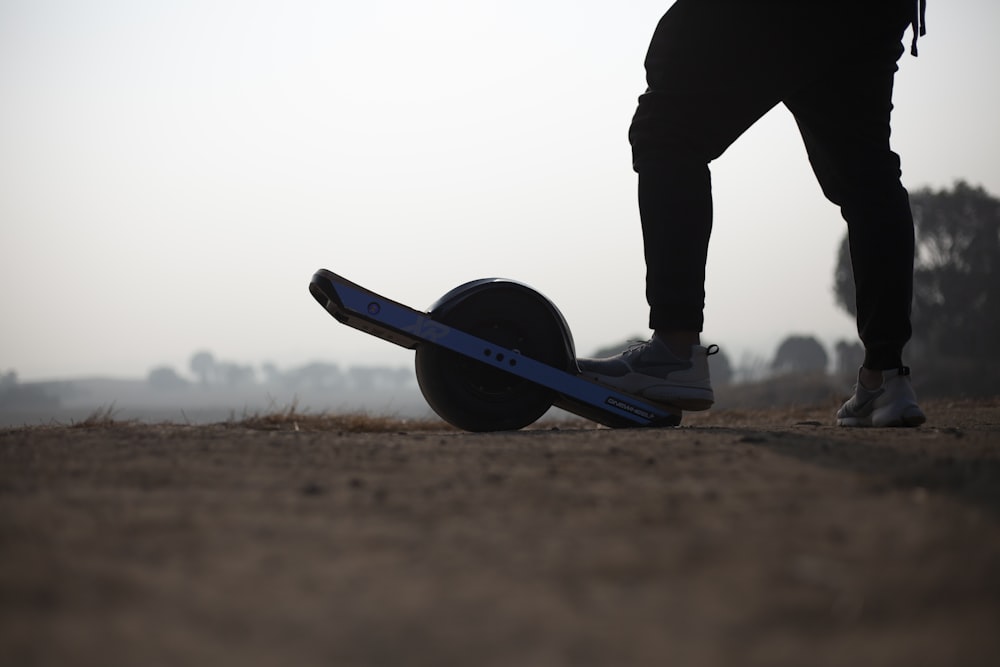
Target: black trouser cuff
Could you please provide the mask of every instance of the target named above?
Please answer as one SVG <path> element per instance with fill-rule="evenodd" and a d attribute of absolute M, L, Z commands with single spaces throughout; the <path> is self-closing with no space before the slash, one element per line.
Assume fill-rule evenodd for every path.
<path fill-rule="evenodd" d="M 881 371 L 903 367 L 902 356 L 902 350 L 895 347 L 875 347 L 866 350 L 863 366 L 868 369 Z"/>

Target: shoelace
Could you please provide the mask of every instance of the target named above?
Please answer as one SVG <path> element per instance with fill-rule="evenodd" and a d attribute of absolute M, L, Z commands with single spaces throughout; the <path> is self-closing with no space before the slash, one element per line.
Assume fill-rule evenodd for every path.
<path fill-rule="evenodd" d="M 926 0 L 915 0 L 913 15 L 911 21 L 912 33 L 911 53 L 914 57 L 918 56 L 918 37 L 926 35 Z"/>

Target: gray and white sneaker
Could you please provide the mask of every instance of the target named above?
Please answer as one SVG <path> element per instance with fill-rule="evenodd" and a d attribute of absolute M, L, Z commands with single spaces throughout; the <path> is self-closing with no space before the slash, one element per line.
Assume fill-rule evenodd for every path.
<path fill-rule="evenodd" d="M 910 381 L 910 369 L 906 366 L 881 372 L 884 379 L 880 388 L 872 390 L 867 389 L 861 385 L 860 376 L 853 395 L 840 409 L 837 414 L 837 426 L 856 427 L 916 427 L 926 422 L 926 416 L 916 402 L 916 396 Z"/>
<path fill-rule="evenodd" d="M 715 401 L 710 381 L 708 356 L 718 353 L 718 346 L 705 347 L 694 344 L 690 359 L 681 359 L 674 355 L 663 341 L 655 335 L 647 342 L 637 343 L 617 356 L 600 359 L 577 359 L 582 376 L 628 393 L 685 410 L 696 411 L 709 409 Z"/>

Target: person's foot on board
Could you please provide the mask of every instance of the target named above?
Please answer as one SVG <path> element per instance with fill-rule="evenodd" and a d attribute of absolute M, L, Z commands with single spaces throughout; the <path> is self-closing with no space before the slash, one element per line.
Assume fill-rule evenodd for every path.
<path fill-rule="evenodd" d="M 718 352 L 718 346 L 692 345 L 689 359 L 679 358 L 655 333 L 649 341 L 637 343 L 616 356 L 598 359 L 581 358 L 577 362 L 582 376 L 630 394 L 642 397 L 654 402 L 672 406 L 683 410 L 696 411 L 709 409 L 714 402 L 714 394 L 711 386 L 708 357 Z"/>

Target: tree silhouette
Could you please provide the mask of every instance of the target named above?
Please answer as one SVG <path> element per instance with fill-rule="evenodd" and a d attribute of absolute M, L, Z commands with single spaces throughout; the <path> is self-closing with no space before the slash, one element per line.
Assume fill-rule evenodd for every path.
<path fill-rule="evenodd" d="M 828 364 L 828 355 L 821 343 L 813 336 L 793 335 L 786 338 L 778 347 L 772 364 L 772 370 L 776 373 L 780 374 L 802 372 L 825 372 Z"/>
<path fill-rule="evenodd" d="M 835 348 L 835 357 L 836 371 L 837 375 L 848 378 L 853 378 L 857 373 L 864 360 L 864 347 L 857 341 L 850 342 L 842 340 L 836 343 Z"/>
<path fill-rule="evenodd" d="M 248 386 L 254 384 L 256 380 L 256 375 L 252 366 L 230 362 L 216 362 L 213 369 L 213 374 L 217 382 L 231 388 L 242 386 Z"/>
<path fill-rule="evenodd" d="M 708 361 L 712 383 L 716 386 L 726 385 L 732 382 L 735 372 L 729 358 L 721 348 L 717 353 L 708 357 Z"/>
<path fill-rule="evenodd" d="M 312 362 L 282 374 L 282 381 L 288 388 L 299 389 L 334 389 L 339 388 L 345 383 L 338 364 L 324 362 Z"/>
<path fill-rule="evenodd" d="M 264 376 L 264 383 L 271 385 L 277 385 L 281 380 L 282 374 L 277 365 L 272 362 L 264 362 L 261 367 L 262 372 Z"/>
<path fill-rule="evenodd" d="M 153 389 L 168 391 L 182 389 L 188 387 L 189 382 L 180 376 L 172 367 L 166 366 L 159 366 L 151 370 L 147 377 L 147 381 Z"/>
<path fill-rule="evenodd" d="M 951 190 L 924 188 L 911 193 L 916 235 L 913 308 L 914 342 L 920 346 L 924 357 L 953 358 L 1000 361 L 1000 347 L 996 343 L 1000 334 L 1000 201 L 982 189 L 958 180 Z M 837 302 L 851 315 L 856 315 L 854 284 L 846 235 L 840 247 L 834 279 Z"/>
<path fill-rule="evenodd" d="M 209 352 L 205 351 L 201 351 L 194 354 L 190 361 L 190 369 L 203 385 L 207 385 L 213 377 L 216 363 L 214 356 Z"/>
<path fill-rule="evenodd" d="M 0 376 L 0 389 L 17 386 L 18 382 L 18 377 L 16 371 L 11 370 Z"/>

